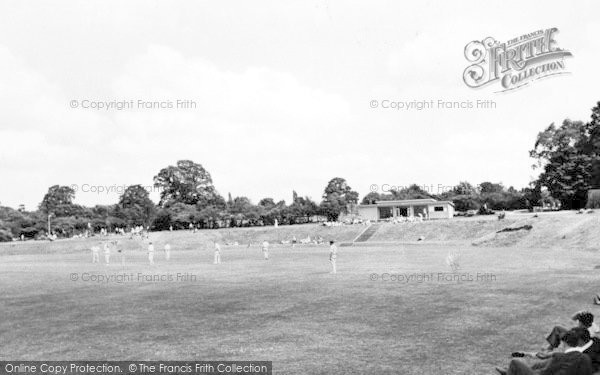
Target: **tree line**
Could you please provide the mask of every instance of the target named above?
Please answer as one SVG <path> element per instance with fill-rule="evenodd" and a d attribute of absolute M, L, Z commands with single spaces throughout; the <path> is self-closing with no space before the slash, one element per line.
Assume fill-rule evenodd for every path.
<path fill-rule="evenodd" d="M 192 225 L 198 228 L 210 228 L 272 225 L 276 222 L 282 225 L 300 224 L 321 220 L 335 221 L 341 215 L 353 212 L 353 208 L 359 203 L 359 196 L 342 177 L 333 178 L 326 185 L 319 203 L 293 192 L 292 203 L 265 197 L 255 204 L 245 196 L 223 198 L 215 188 L 210 174 L 202 165 L 189 160 L 180 160 L 174 165 L 161 169 L 153 180 L 154 186 L 160 190 L 160 200 L 157 205 L 150 199 L 148 191 L 142 185 L 133 185 L 126 188 L 116 204 L 87 207 L 73 203 L 76 193 L 71 187 L 57 185 L 50 187 L 35 211 L 28 211 L 22 206 L 16 209 L 0 206 L 0 241 L 9 241 L 16 237 L 35 238 L 46 235 L 49 230 L 60 236 L 70 236 L 90 229 L 96 232 L 102 229 L 129 228 L 140 225 L 154 230 L 185 229 Z M 588 122 L 565 119 L 560 127 L 552 124 L 538 134 L 530 155 L 536 161 L 532 168 L 540 170 L 540 176 L 526 188 L 517 189 L 488 181 L 475 185 L 464 181 L 442 194 L 431 194 L 415 184 L 386 194 L 372 192 L 363 197 L 360 204 L 372 204 L 380 200 L 396 200 L 430 198 L 453 201 L 457 211 L 478 210 L 482 213 L 492 210 L 532 209 L 536 206 L 553 206 L 565 209 L 577 209 L 585 207 L 600 207 L 600 193 L 588 200 L 589 192 L 600 187 L 600 101 L 592 110 L 591 118 Z"/>
<path fill-rule="evenodd" d="M 26 211 L 23 206 L 16 210 L 0 206 L 0 241 L 8 241 L 22 236 L 27 239 L 43 237 L 52 232 L 61 238 L 86 232 L 98 232 L 102 229 L 113 231 L 118 228 L 126 230 L 138 226 L 155 230 L 198 228 L 203 229 L 281 224 L 286 225 L 306 223 L 322 220 L 335 221 L 350 205 L 358 203 L 358 195 L 343 178 L 333 178 L 326 186 L 320 203 L 298 195 L 294 190 L 291 204 L 266 197 L 255 204 L 247 197 L 241 196 L 233 198 L 229 193 L 227 199 L 220 195 L 214 186 L 211 176 L 202 165 L 189 160 L 180 160 L 175 165 L 161 169 L 154 179 L 154 186 L 160 190 L 160 200 L 157 205 L 150 199 L 148 190 L 140 185 L 133 185 L 126 188 L 116 204 L 87 207 L 74 203 L 76 191 L 69 186 L 56 185 L 49 188 L 36 211 Z"/>

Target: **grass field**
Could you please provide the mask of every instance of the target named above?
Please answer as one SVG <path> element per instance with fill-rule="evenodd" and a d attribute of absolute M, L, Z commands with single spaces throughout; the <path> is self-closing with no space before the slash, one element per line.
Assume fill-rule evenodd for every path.
<path fill-rule="evenodd" d="M 571 325 L 568 319 L 576 310 L 587 309 L 600 316 L 600 311 L 592 305 L 592 295 L 600 291 L 595 265 L 600 263 L 597 251 L 542 248 L 449 246 L 441 244 L 386 244 L 338 248 L 338 275 L 329 275 L 328 246 L 305 246 L 273 245 L 270 261 L 263 260 L 258 246 L 225 246 L 222 252 L 223 264 L 213 265 L 210 243 L 186 232 L 152 234 L 157 247 L 156 265 L 149 266 L 141 243 L 127 242 L 126 265 L 122 266 L 113 252 L 112 265 L 92 264 L 88 247 L 97 240 L 69 240 L 46 244 L 53 251 L 31 251 L 44 243 L 0 244 L 0 360 L 28 359 L 143 360 L 272 360 L 275 374 L 494 374 L 493 367 L 507 364 L 509 352 L 521 349 L 536 350 L 544 346 L 544 337 L 554 324 Z M 450 274 L 445 258 L 450 251 L 461 252 L 459 274 L 475 278 L 480 273 L 483 281 L 439 281 L 437 273 Z M 133 280 L 103 282 L 81 281 L 83 276 L 133 274 Z M 435 273 L 432 280 L 382 281 L 382 276 Z M 141 276 L 186 274 L 196 279 L 151 282 L 136 279 Z M 168 264 L 160 250 L 166 240 L 174 247 Z"/>

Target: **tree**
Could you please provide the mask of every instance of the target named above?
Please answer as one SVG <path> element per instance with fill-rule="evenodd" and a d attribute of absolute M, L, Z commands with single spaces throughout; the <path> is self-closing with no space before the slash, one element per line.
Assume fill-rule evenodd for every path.
<path fill-rule="evenodd" d="M 200 213 L 195 205 L 188 204 L 177 202 L 170 205 L 166 210 L 170 215 L 172 224 L 178 229 L 187 229 L 190 223 L 195 223 L 203 219 Z M 161 214 L 164 215 L 165 211 Z"/>
<path fill-rule="evenodd" d="M 456 211 L 460 211 L 477 210 L 482 206 L 476 196 L 472 195 L 458 195 L 454 197 L 453 196 L 452 201 L 455 206 Z"/>
<path fill-rule="evenodd" d="M 0 220 L 0 242 L 7 242 L 12 241 L 13 235 L 12 237 L 12 233 L 9 230 L 5 228 L 2 222 Z"/>
<path fill-rule="evenodd" d="M 46 215 L 52 213 L 57 216 L 70 216 L 73 204 L 73 200 L 75 196 L 75 192 L 70 186 L 64 186 L 54 185 L 49 188 L 42 201 L 39 206 L 39 209 Z"/>
<path fill-rule="evenodd" d="M 276 204 L 273 198 L 264 198 L 259 201 L 258 206 L 260 215 L 260 219 L 264 225 L 273 225 L 276 219 L 280 222 L 280 214 Z"/>
<path fill-rule="evenodd" d="M 547 187 L 551 196 L 559 200 L 563 208 L 576 209 L 584 207 L 587 199 L 587 192 L 592 186 L 592 165 L 596 159 L 593 149 L 590 145 L 589 126 L 580 121 L 573 121 L 566 119 L 559 128 L 552 124 L 544 131 L 538 134 L 534 149 L 530 151 L 530 156 L 537 159 L 537 167 L 544 169 L 538 179 L 540 186 Z"/>
<path fill-rule="evenodd" d="M 400 190 L 392 190 L 393 199 L 401 200 L 418 199 L 422 199 L 433 198 L 435 196 L 424 190 L 420 186 L 413 184 L 408 187 Z"/>
<path fill-rule="evenodd" d="M 347 213 L 348 205 L 358 203 L 358 193 L 352 190 L 350 186 L 349 186 L 344 178 L 336 177 L 329 181 L 324 191 L 323 200 L 320 207 L 322 212 L 330 221 L 336 221 L 341 213 Z"/>
<path fill-rule="evenodd" d="M 210 174 L 201 165 L 189 160 L 179 160 L 176 166 L 169 166 L 160 170 L 158 174 L 154 178 L 154 186 L 161 189 L 161 198 L 159 204 L 162 207 L 166 207 L 174 203 L 181 203 L 191 205 L 197 205 L 201 208 L 212 205 L 225 207 L 225 201 L 218 193 L 215 188 Z"/>
<path fill-rule="evenodd" d="M 245 197 L 236 197 L 233 201 L 231 206 L 229 209 L 230 213 L 235 214 L 244 214 L 248 212 L 252 207 L 253 206 L 249 198 Z"/>
<path fill-rule="evenodd" d="M 198 214 L 201 220 L 202 227 L 207 228 L 218 228 L 224 217 L 224 215 L 222 211 L 218 209 L 214 206 L 207 206 L 201 210 Z"/>
<path fill-rule="evenodd" d="M 264 198 L 260 200 L 258 205 L 262 207 L 266 210 L 270 210 L 274 208 L 276 204 L 275 203 L 273 198 Z"/>
<path fill-rule="evenodd" d="M 376 192 L 370 192 L 365 196 L 363 198 L 361 204 L 375 204 L 376 202 L 377 201 L 382 200 L 380 194 Z"/>
<path fill-rule="evenodd" d="M 38 213 L 24 212 L 20 212 L 11 208 L 0 206 L 0 230 L 9 233 L 12 241 L 12 237 L 18 238 L 22 234 L 27 238 L 34 238 L 43 232 L 46 228 L 46 218 Z M 9 240 L 7 236 L 5 236 L 5 240 Z"/>
<path fill-rule="evenodd" d="M 118 212 L 117 216 L 125 220 L 129 226 L 140 225 L 149 226 L 153 219 L 156 213 L 156 207 L 149 197 L 149 194 L 143 186 L 139 185 L 131 185 L 133 186 L 128 186 L 120 197 L 117 207 Z"/>
<path fill-rule="evenodd" d="M 166 230 L 170 228 L 172 224 L 172 219 L 171 212 L 167 209 L 163 208 L 158 210 L 155 217 L 153 222 L 152 227 L 155 230 Z"/>
<path fill-rule="evenodd" d="M 288 211 L 288 207 L 283 199 L 275 204 L 272 208 L 265 212 L 265 221 L 264 219 L 265 224 L 273 225 L 276 218 L 280 224 L 289 224 Z"/>
<path fill-rule="evenodd" d="M 254 209 L 254 207 L 249 198 L 245 197 L 235 197 L 228 208 L 228 212 L 232 218 L 231 226 L 240 226 L 246 223 L 247 224 L 246 220 L 254 220 L 254 221 L 258 219 L 258 215 Z"/>
<path fill-rule="evenodd" d="M 252 207 L 253 205 L 249 198 L 245 197 L 241 196 L 243 197 L 235 197 L 229 210 L 232 214 L 244 214 L 248 212 Z"/>
<path fill-rule="evenodd" d="M 590 186 L 596 189 L 600 188 L 600 100 L 592 110 L 591 120 L 586 125 L 586 130 L 589 135 L 588 141 L 584 148 L 584 153 L 589 155 L 592 159 L 591 164 L 591 177 Z"/>
<path fill-rule="evenodd" d="M 306 223 L 310 221 L 312 216 L 318 214 L 318 205 L 308 197 L 299 197 L 297 195 L 295 201 L 288 207 L 287 212 L 289 219 L 292 223 Z"/>
<path fill-rule="evenodd" d="M 504 186 L 500 183 L 482 182 L 479 186 L 480 192 L 481 194 L 492 193 L 502 193 L 504 190 Z"/>
<path fill-rule="evenodd" d="M 541 187 L 539 183 L 535 182 L 531 182 L 529 187 L 521 189 L 520 193 L 522 194 L 522 204 L 523 208 L 528 208 L 526 209 L 532 210 L 534 206 L 541 206 Z"/>
<path fill-rule="evenodd" d="M 460 183 L 453 188 L 453 193 L 456 195 L 472 195 L 477 194 L 477 191 L 475 187 L 468 182 L 466 181 L 461 181 Z"/>

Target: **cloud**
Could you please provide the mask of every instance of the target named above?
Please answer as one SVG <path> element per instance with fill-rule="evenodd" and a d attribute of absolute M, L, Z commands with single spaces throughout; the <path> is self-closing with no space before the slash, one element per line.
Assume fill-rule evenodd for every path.
<path fill-rule="evenodd" d="M 237 194 L 251 194 L 241 181 L 250 181 L 263 168 L 281 169 L 288 162 L 293 170 L 302 148 L 312 151 L 305 158 L 314 161 L 319 152 L 327 153 L 332 139 L 349 118 L 349 105 L 339 96 L 304 85 L 289 73 L 274 71 L 265 67 L 253 67 L 237 72 L 221 70 L 205 58 L 187 57 L 169 47 L 153 45 L 144 53 L 133 57 L 107 84 L 109 97 L 83 96 L 76 100 L 103 101 L 134 101 L 134 110 L 111 111 L 68 107 L 71 99 L 48 79 L 27 68 L 4 48 L 0 50 L 1 64 L 0 85 L 0 99 L 8 103 L 7 126 L 0 130 L 0 135 L 12 145 L 0 151 L 2 162 L 16 166 L 11 175 L 15 179 L 22 175 L 24 168 L 41 179 L 35 188 L 26 188 L 29 206 L 33 196 L 39 199 L 50 184 L 78 184 L 119 185 L 137 183 L 150 184 L 152 177 L 161 168 L 185 158 L 203 163 L 219 181 L 217 188 L 232 190 Z M 138 100 L 146 102 L 176 102 L 180 100 L 195 101 L 197 109 L 138 109 Z M 265 181 L 252 184 L 257 190 L 281 195 L 293 186 Z M 117 198 L 79 194 L 76 201 L 87 204 L 116 202 Z M 3 195 L 14 196 L 14 188 L 4 187 Z"/>

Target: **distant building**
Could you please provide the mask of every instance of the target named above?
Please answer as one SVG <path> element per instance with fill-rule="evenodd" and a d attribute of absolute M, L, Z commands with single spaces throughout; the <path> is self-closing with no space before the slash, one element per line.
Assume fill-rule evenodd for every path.
<path fill-rule="evenodd" d="M 454 217 L 454 204 L 449 201 L 437 201 L 434 199 L 413 199 L 411 200 L 402 200 L 376 201 L 375 204 L 361 205 L 357 207 L 359 216 L 364 219 L 375 221 L 404 217 L 418 217 L 420 213 L 423 219 L 448 219 Z"/>

